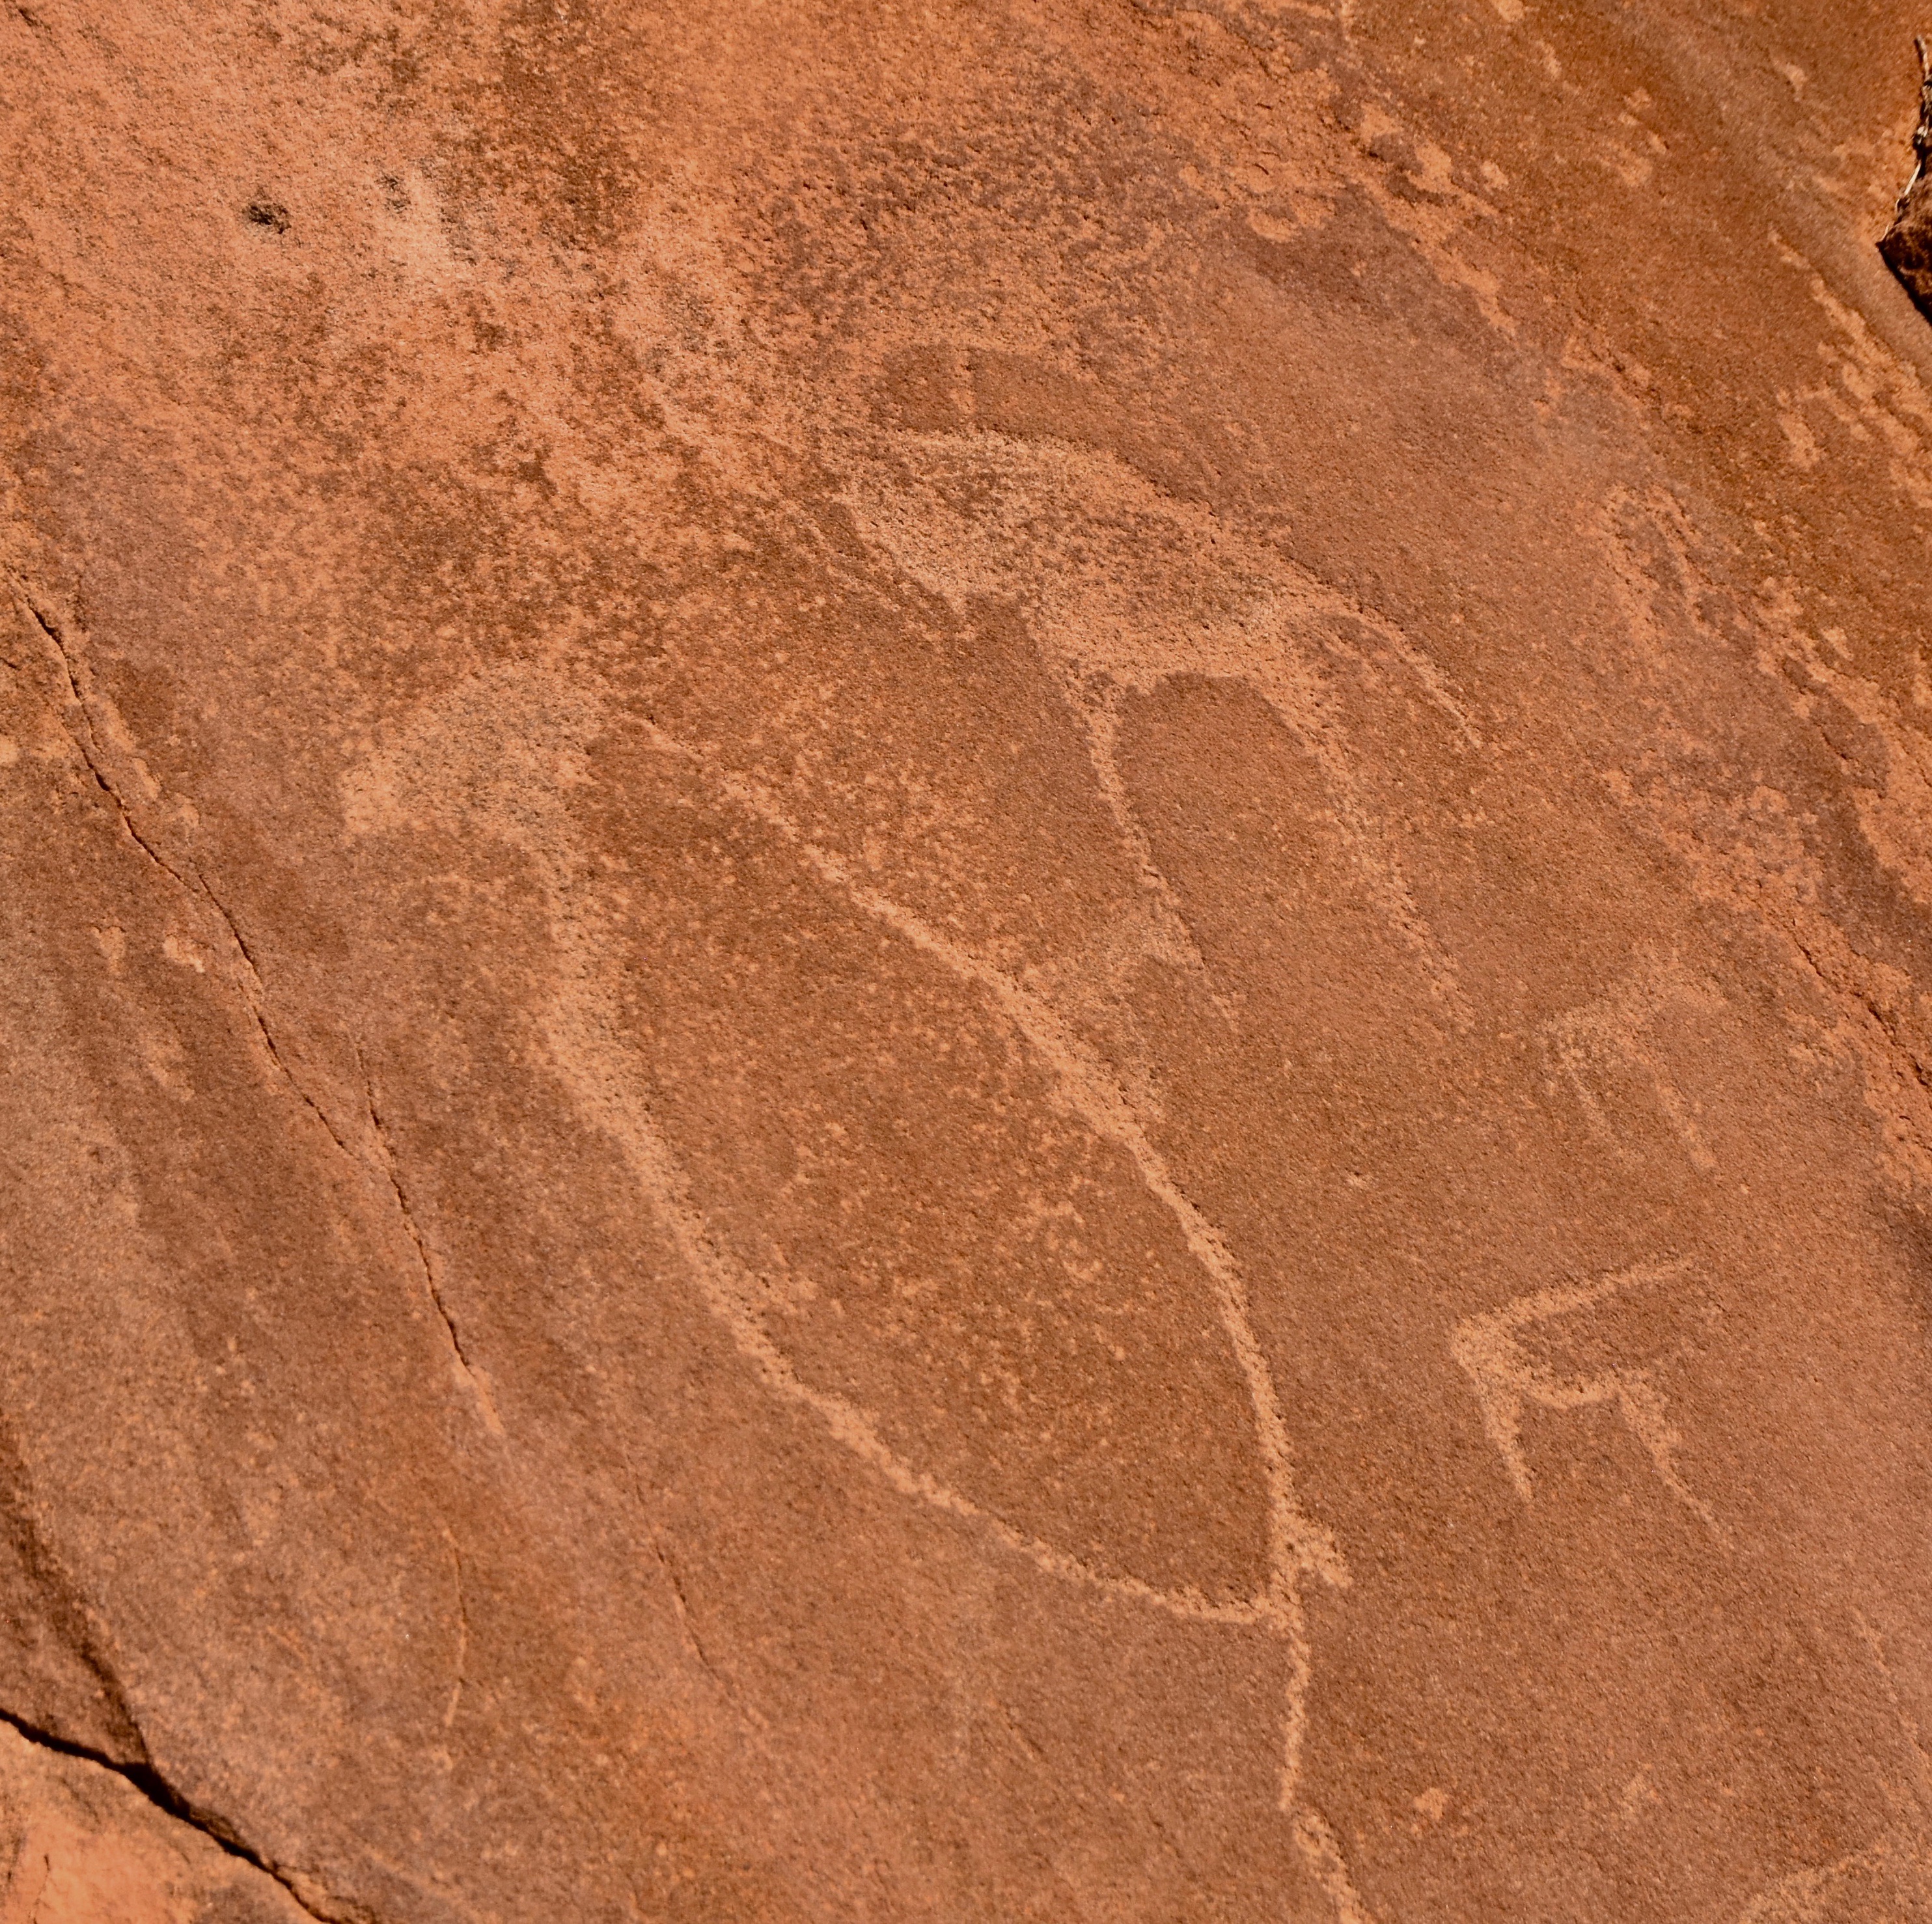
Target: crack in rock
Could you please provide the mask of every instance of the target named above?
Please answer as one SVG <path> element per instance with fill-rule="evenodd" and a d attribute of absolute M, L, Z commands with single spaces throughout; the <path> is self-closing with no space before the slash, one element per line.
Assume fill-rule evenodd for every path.
<path fill-rule="evenodd" d="M 305 1914 L 326 1924 L 380 1924 L 374 1914 L 364 1908 L 304 1888 L 310 1881 L 275 1863 L 248 1843 L 226 1818 L 188 1798 L 150 1761 L 130 1763 L 116 1758 L 92 1746 L 59 1737 L 0 1706 L 0 1721 L 31 1744 L 52 1754 L 86 1763 L 119 1777 L 165 1815 L 206 1836 L 227 1855 L 250 1866 L 275 1882 Z"/>

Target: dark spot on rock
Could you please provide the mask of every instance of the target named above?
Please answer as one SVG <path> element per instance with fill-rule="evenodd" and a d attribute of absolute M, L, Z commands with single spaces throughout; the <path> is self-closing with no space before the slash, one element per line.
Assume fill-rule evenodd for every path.
<path fill-rule="evenodd" d="M 1918 121 L 1912 137 L 1916 166 L 1895 207 L 1893 220 L 1877 244 L 1880 254 L 1923 313 L 1932 319 L 1932 174 L 1928 174 L 1928 160 L 1932 160 L 1932 62 L 1924 38 L 1915 40 L 1922 70 Z"/>
<path fill-rule="evenodd" d="M 245 218 L 250 223 L 271 229 L 278 235 L 288 232 L 290 223 L 287 209 L 278 203 L 262 198 L 250 202 L 245 210 Z"/>

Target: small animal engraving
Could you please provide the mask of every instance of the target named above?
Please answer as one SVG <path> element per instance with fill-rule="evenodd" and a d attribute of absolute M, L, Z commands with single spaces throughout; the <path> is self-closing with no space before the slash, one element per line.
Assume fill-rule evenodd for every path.
<path fill-rule="evenodd" d="M 1638 1365 L 1566 1371 L 1534 1360 L 1522 1337 L 1537 1326 L 1592 1308 L 1628 1290 L 1677 1281 L 1691 1268 L 1688 1258 L 1640 1264 L 1580 1287 L 1557 1287 L 1520 1296 L 1496 1311 L 1460 1321 L 1451 1338 L 1451 1353 L 1474 1387 L 1486 1430 L 1525 1504 L 1534 1502 L 1534 1483 L 1522 1446 L 1522 1418 L 1526 1405 L 1566 1411 L 1604 1404 L 1614 1407 L 1646 1450 L 1667 1489 L 1721 1537 L 1722 1533 L 1708 1506 L 1690 1490 L 1675 1462 L 1680 1439 L 1649 1370 Z"/>

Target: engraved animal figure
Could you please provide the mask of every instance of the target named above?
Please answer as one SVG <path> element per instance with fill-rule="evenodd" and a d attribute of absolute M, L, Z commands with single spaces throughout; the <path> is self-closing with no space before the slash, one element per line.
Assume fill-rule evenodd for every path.
<path fill-rule="evenodd" d="M 1501 1309 L 1460 1321 L 1451 1338 L 1451 1353 L 1474 1389 L 1488 1435 L 1502 1458 L 1514 1486 L 1526 1505 L 1534 1501 L 1534 1484 L 1522 1444 L 1521 1424 L 1525 1404 L 1564 1411 L 1602 1405 L 1613 1406 L 1643 1447 L 1667 1488 L 1714 1531 L 1718 1527 L 1707 1505 L 1691 1491 L 1676 1466 L 1676 1453 L 1682 1440 L 1670 1422 L 1664 1398 L 1640 1365 L 1566 1372 L 1535 1361 L 1522 1342 L 1522 1334 L 1537 1325 L 1590 1308 L 1630 1290 L 1674 1282 L 1691 1268 L 1688 1258 L 1636 1265 L 1589 1284 L 1535 1292 L 1516 1299 Z"/>
<path fill-rule="evenodd" d="M 1310 1575 L 1342 1587 L 1348 1572 L 1330 1536 L 1301 1509 L 1281 1400 L 1252 1323 L 1246 1276 L 1226 1240 L 1183 1191 L 1129 1090 L 1040 989 L 893 899 L 794 823 L 778 796 L 649 722 L 610 723 L 594 698 L 539 670 L 518 669 L 482 675 L 425 708 L 344 782 L 344 817 L 351 834 L 380 833 L 440 813 L 489 827 L 533 856 L 547 887 L 557 965 L 544 1023 L 554 1062 L 572 1082 L 586 1116 L 618 1147 L 664 1225 L 702 1299 L 769 1393 L 812 1414 L 826 1434 L 906 1497 L 970 1524 L 990 1541 L 1052 1577 L 1192 1622 L 1252 1626 L 1279 1641 L 1288 1658 L 1280 1749 L 1279 1800 L 1300 1855 L 1348 1924 L 1367 1920 L 1331 1827 L 1298 1799 L 1310 1666 L 1301 1588 Z M 1016 1526 L 902 1453 L 857 1400 L 806 1380 L 771 1332 L 767 1293 L 706 1217 L 680 1157 L 638 1089 L 636 1067 L 620 1040 L 618 944 L 600 918 L 590 862 L 562 805 L 585 742 L 611 725 L 635 727 L 665 760 L 698 777 L 718 805 L 756 820 L 862 914 L 939 963 L 979 994 L 989 1016 L 1045 1069 L 1064 1109 L 1124 1152 L 1150 1197 L 1172 1218 L 1199 1269 L 1247 1394 L 1268 1500 L 1265 1572 L 1250 1595 L 1216 1600 L 1190 1584 L 1166 1587 L 1100 1568 Z"/>
<path fill-rule="evenodd" d="M 1241 682 L 1255 691 L 1317 763 L 1364 891 L 1398 942 L 1411 952 L 1444 1013 L 1464 1028 L 1471 1016 L 1454 966 L 1417 906 L 1396 848 L 1364 796 L 1355 751 L 1334 691 L 1332 670 L 1372 658 L 1378 671 L 1406 679 L 1463 751 L 1481 745 L 1470 718 L 1430 658 L 1392 624 L 1203 508 L 1174 499 L 1114 455 L 978 431 L 902 435 L 873 460 L 850 463 L 843 499 L 868 547 L 956 608 L 977 595 L 1016 603 L 1085 730 L 1094 778 L 1156 901 L 1167 898 L 1117 765 L 1114 744 L 1123 694 L 1151 691 L 1173 676 L 1195 674 Z"/>
<path fill-rule="evenodd" d="M 1646 950 L 1628 975 L 1604 996 L 1548 1022 L 1543 1032 L 1557 1065 L 1566 1076 L 1592 1123 L 1606 1136 L 1612 1134 L 1595 1084 L 1620 1061 L 1647 1073 L 1655 1089 L 1659 1105 L 1693 1164 L 1708 1173 L 1718 1164 L 1698 1126 L 1693 1108 L 1666 1072 L 1646 1041 L 1646 1032 L 1657 1019 L 1675 1007 L 1712 1011 L 1725 1006 L 1718 991 L 1676 961 Z"/>

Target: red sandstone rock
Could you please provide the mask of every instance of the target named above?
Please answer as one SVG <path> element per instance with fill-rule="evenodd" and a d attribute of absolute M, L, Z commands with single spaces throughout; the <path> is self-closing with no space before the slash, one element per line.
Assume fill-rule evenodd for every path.
<path fill-rule="evenodd" d="M 0 936 L 0 1920 L 1883 1920 L 1932 1915 L 1932 1353 L 1931 333 L 1874 247 L 1910 160 L 1912 15 L 1791 0 L 852 5 L 32 1 L 2 8 Z"/>

